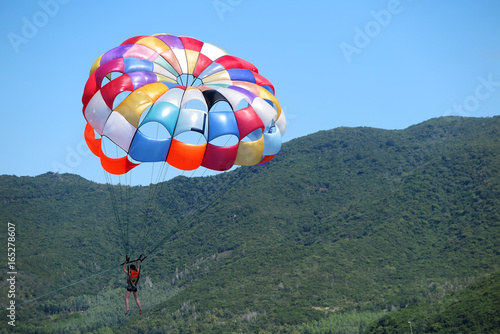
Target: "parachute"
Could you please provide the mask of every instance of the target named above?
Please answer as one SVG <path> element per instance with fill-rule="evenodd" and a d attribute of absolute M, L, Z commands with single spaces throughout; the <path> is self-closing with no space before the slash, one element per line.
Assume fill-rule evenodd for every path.
<path fill-rule="evenodd" d="M 100 56 L 93 64 L 82 96 L 83 114 L 87 123 L 84 132 L 86 142 L 92 153 L 99 158 L 105 174 L 116 176 L 127 176 L 139 165 L 149 163 L 159 163 L 185 171 L 192 171 L 201 168 L 217 171 L 226 171 L 236 166 L 266 165 L 280 150 L 283 135 L 286 129 L 285 115 L 275 94 L 274 85 L 261 75 L 254 65 L 240 58 L 228 54 L 217 46 L 189 37 L 181 37 L 165 34 L 132 37 Z M 120 180 L 120 188 L 109 187 L 117 222 L 122 230 L 125 252 L 136 251 L 143 254 L 148 246 L 148 240 L 139 249 L 130 243 L 128 222 L 134 219 L 125 216 L 131 212 L 130 187 L 123 188 Z M 141 225 L 149 228 L 142 234 L 149 237 L 157 232 L 151 226 L 158 226 L 158 216 L 154 223 L 144 221 Z M 158 195 L 162 189 L 151 188 L 150 198 Z M 145 216 L 151 216 L 151 210 L 145 209 Z M 154 204 L 155 211 L 159 205 Z"/>
<path fill-rule="evenodd" d="M 100 56 L 92 66 L 82 97 L 84 115 L 86 120 L 85 139 L 91 151 L 100 158 L 102 167 L 108 172 L 115 175 L 124 174 L 144 162 L 163 162 L 182 170 L 194 170 L 201 166 L 216 171 L 228 170 L 234 165 L 247 166 L 267 163 L 280 151 L 282 137 L 286 128 L 286 120 L 272 84 L 260 74 L 254 65 L 235 56 L 231 56 L 216 46 L 188 37 L 159 34 L 158 35 L 133 37 Z M 107 138 L 124 152 L 124 156 L 117 158 L 110 157 L 102 150 L 101 139 L 96 134 Z M 225 146 L 217 139 L 222 137 L 232 141 L 232 145 Z M 189 133 L 200 135 L 196 142 L 190 142 Z M 154 125 L 159 129 L 160 136 L 155 135 Z"/>

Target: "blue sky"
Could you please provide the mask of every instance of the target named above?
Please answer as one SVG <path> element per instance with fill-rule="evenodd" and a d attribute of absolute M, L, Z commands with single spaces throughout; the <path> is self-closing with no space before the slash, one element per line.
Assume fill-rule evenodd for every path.
<path fill-rule="evenodd" d="M 86 148 L 83 137 L 85 122 L 82 112 L 81 97 L 90 67 L 97 57 L 130 37 L 160 33 L 193 37 L 220 47 L 229 53 L 249 61 L 258 67 L 260 73 L 272 82 L 287 118 L 286 141 L 320 131 L 342 126 L 352 127 L 363 126 L 387 129 L 402 129 L 435 117 L 450 115 L 488 117 L 500 114 L 500 2 L 496 0 L 465 1 L 395 0 L 305 2 L 249 0 L 137 1 L 113 1 L 42 0 L 38 1 L 3 1 L 0 6 L 2 82 L 2 121 L 0 127 L 1 174 L 32 176 L 51 171 L 71 172 L 98 182 L 105 182 L 98 160 Z"/>

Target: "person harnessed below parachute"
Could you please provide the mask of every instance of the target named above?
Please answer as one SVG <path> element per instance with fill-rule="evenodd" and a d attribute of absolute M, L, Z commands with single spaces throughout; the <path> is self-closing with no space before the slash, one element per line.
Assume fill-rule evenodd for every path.
<path fill-rule="evenodd" d="M 137 287 L 140 277 L 140 273 L 141 265 L 138 265 L 137 262 L 142 262 L 146 257 L 141 254 L 139 258 L 131 261 L 127 255 L 126 260 L 123 264 L 123 270 L 127 275 L 127 285 L 126 289 L 125 302 L 126 310 L 125 314 L 128 314 L 129 310 L 129 303 L 128 299 L 131 293 L 135 294 L 133 295 L 139 309 L 139 313 L 142 314 L 142 310 L 139 298 L 138 297 L 138 292 Z M 130 263 L 135 263 L 133 264 L 127 265 Z"/>
<path fill-rule="evenodd" d="M 131 245 L 129 241 L 129 213 L 131 205 L 130 196 L 131 183 L 122 187 L 121 175 L 129 175 L 125 179 L 131 180 L 130 172 L 141 164 L 148 163 L 170 166 L 183 171 L 194 171 L 201 168 L 222 172 L 237 166 L 266 165 L 279 153 L 286 128 L 285 114 L 276 96 L 273 84 L 260 74 L 256 66 L 238 57 L 230 55 L 217 46 L 189 37 L 166 34 L 157 34 L 150 36 L 137 36 L 130 38 L 98 57 L 91 67 L 82 97 L 82 111 L 86 121 L 84 135 L 88 148 L 99 159 L 109 186 L 116 223 L 120 228 L 124 251 L 141 251 L 150 254 L 171 237 L 167 233 L 153 243 L 154 234 L 162 235 L 162 225 L 151 224 L 149 213 L 159 212 L 155 206 L 160 203 L 153 199 L 162 192 L 150 186 L 150 195 L 153 205 L 146 208 L 139 238 Z M 137 285 L 140 274 L 140 265 L 134 270 L 126 268 L 127 264 L 145 260 L 142 256 L 132 262 L 127 256 L 123 269 L 127 275 L 126 314 L 129 310 L 128 298 L 132 292 L 142 314 L 142 310 L 137 294 Z M 162 184 L 161 175 L 166 175 L 162 166 L 157 176 L 157 184 Z M 117 176 L 119 181 L 113 186 L 111 176 Z M 113 194 L 124 187 L 126 194 Z M 177 226 L 168 233 L 178 231 Z M 154 179 L 151 172 L 151 186 Z M 144 173 L 138 168 L 137 173 Z"/>

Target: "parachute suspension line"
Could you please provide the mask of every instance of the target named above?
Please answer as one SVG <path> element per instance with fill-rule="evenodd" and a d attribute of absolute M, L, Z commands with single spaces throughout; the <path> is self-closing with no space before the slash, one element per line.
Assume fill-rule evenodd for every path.
<path fill-rule="evenodd" d="M 190 210 L 189 212 L 185 214 L 182 220 L 168 232 L 166 236 L 161 239 L 146 255 L 144 251 L 143 253 L 148 257 L 157 249 L 178 232 L 187 225 L 193 221 L 195 214 L 204 210 L 213 203 L 228 192 L 230 188 L 236 184 L 240 179 L 233 178 L 233 181 L 229 178 L 227 182 L 221 186 L 222 191 L 217 193 L 213 193 L 209 196 L 207 201 L 204 205 L 199 208 Z M 256 165 L 246 168 L 250 174 L 257 166 Z"/>
<path fill-rule="evenodd" d="M 124 175 L 124 182 L 122 182 L 122 175 L 117 175 L 118 182 L 113 182 L 117 180 L 113 176 L 113 175 L 103 170 L 111 201 L 111 206 L 120 235 L 123 249 L 126 254 L 129 252 L 129 235 L 130 213 L 129 205 L 131 197 L 130 185 L 131 183 L 127 181 L 127 174 Z M 119 154 L 119 149 L 117 145 L 115 145 L 115 153 L 117 157 Z M 106 146 L 104 144 L 102 147 L 104 154 L 107 154 Z M 132 176 L 130 171 L 128 177 L 129 175 L 130 181 Z"/>
<path fill-rule="evenodd" d="M 165 211 L 162 210 L 161 214 L 160 215 L 156 220 L 155 223 L 155 227 L 163 221 L 163 216 L 165 215 Z M 146 251 L 148 247 L 149 241 L 152 239 L 148 239 L 144 242 L 144 246 L 141 252 L 141 254 L 145 254 Z M 152 230 L 153 230 L 151 227 L 145 235 L 145 238 L 147 238 Z M 186 176 L 184 175 L 188 172 L 186 170 L 182 170 L 181 175 L 182 176 Z M 158 211 L 159 211 L 155 205 L 155 212 Z M 196 171 L 197 170 L 194 170 L 191 175 L 192 176 Z M 167 219 L 163 222 L 165 223 L 170 219 Z M 161 193 L 161 189 L 160 192 L 158 193 Z M 189 213 L 185 214 L 188 215 Z M 162 186 L 163 188 L 163 183 Z"/>
<path fill-rule="evenodd" d="M 141 253 L 142 255 L 146 249 L 148 244 L 147 239 L 150 233 L 156 229 L 160 222 L 160 218 L 155 218 L 155 216 L 159 211 L 158 207 L 159 203 L 160 194 L 162 193 L 165 183 L 165 179 L 169 168 L 169 166 L 166 162 L 162 164 L 161 170 L 158 174 L 157 181 L 154 187 L 152 186 L 153 190 L 150 194 L 150 198 L 149 202 L 153 201 L 154 202 L 153 206 L 148 204 L 148 208 L 151 208 L 151 218 L 149 226 L 146 229 L 141 239 L 143 245 Z M 163 213 L 159 216 L 162 217 Z M 144 215 L 144 219 L 147 217 Z"/>
<path fill-rule="evenodd" d="M 169 165 L 164 161 L 161 166 L 156 178 L 156 183 L 151 183 L 149 187 L 148 199 L 144 208 L 142 216 L 142 221 L 140 226 L 137 230 L 136 238 L 133 243 L 132 248 L 134 250 L 141 248 L 141 243 L 143 243 L 145 248 L 147 244 L 144 241 L 148 235 L 154 228 L 159 223 L 155 220 L 155 216 L 157 209 L 158 203 L 158 196 L 161 192 L 165 183 L 164 180 L 167 174 Z M 151 217 L 147 217 L 150 213 Z M 154 170 L 154 167 L 151 168 Z M 153 200 L 156 198 L 157 200 Z"/>
<path fill-rule="evenodd" d="M 130 218 L 131 198 L 131 192 L 132 176 L 132 172 L 134 171 L 130 171 L 128 174 L 129 181 L 125 180 L 126 186 L 126 197 L 127 201 L 124 209 L 126 221 L 125 227 L 126 231 L 125 232 L 126 238 L 125 242 L 126 246 L 124 247 L 125 253 L 126 254 L 128 254 L 130 241 L 129 240 L 129 227 L 131 223 L 130 221 L 131 217 Z M 127 179 L 127 174 L 125 174 L 125 179 Z"/>
<path fill-rule="evenodd" d="M 129 243 L 129 236 L 128 232 L 130 221 L 129 206 L 130 190 L 127 181 L 127 174 L 124 174 L 122 180 L 122 175 L 118 175 L 118 183 L 116 186 L 118 190 L 119 208 L 118 210 L 119 214 L 122 213 L 122 226 L 119 227 L 123 231 L 124 237 L 124 244 L 123 246 L 126 254 L 128 253 Z"/>
<path fill-rule="evenodd" d="M 111 208 L 113 212 L 114 218 L 120 232 L 120 236 L 125 253 L 129 252 L 128 251 L 128 236 L 125 234 L 124 225 L 121 218 L 118 206 L 117 199 L 118 195 L 115 192 L 115 187 L 112 183 L 112 179 L 110 175 L 105 171 L 104 172 L 106 183 L 111 203 Z"/>

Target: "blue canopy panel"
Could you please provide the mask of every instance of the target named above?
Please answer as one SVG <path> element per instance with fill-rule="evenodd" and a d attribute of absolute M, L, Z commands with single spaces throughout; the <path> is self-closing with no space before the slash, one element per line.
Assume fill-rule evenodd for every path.
<path fill-rule="evenodd" d="M 165 161 L 169 151 L 171 142 L 171 138 L 167 139 L 163 139 L 159 140 L 150 138 L 146 136 L 139 130 L 136 133 L 133 139 L 128 153 L 131 158 L 137 161 L 142 162 L 160 162 Z"/>
<path fill-rule="evenodd" d="M 227 69 L 227 71 L 232 81 L 243 81 L 252 83 L 256 83 L 255 77 L 251 71 L 246 69 Z"/>
<path fill-rule="evenodd" d="M 148 60 L 135 58 L 126 58 L 125 56 L 124 61 L 124 65 L 125 73 L 136 72 L 140 71 L 149 72 L 154 72 L 154 63 Z"/>
<path fill-rule="evenodd" d="M 240 141 L 238 126 L 235 115 L 232 111 L 222 111 L 218 112 L 212 112 L 208 113 L 208 142 L 209 142 L 218 137 L 225 135 L 235 135 Z"/>

